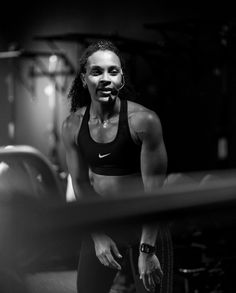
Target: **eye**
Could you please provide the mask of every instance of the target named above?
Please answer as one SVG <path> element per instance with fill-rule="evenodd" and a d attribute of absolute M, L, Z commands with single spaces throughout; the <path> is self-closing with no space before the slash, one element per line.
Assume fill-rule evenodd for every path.
<path fill-rule="evenodd" d="M 101 70 L 97 69 L 92 69 L 90 73 L 91 75 L 96 76 L 100 75 L 102 73 Z"/>
<path fill-rule="evenodd" d="M 120 72 L 121 71 L 117 68 L 113 68 L 109 71 L 111 75 L 115 76 L 119 74 Z"/>

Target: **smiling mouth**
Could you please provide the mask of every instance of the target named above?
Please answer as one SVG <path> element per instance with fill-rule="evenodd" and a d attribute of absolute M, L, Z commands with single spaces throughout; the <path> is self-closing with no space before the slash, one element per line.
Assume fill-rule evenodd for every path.
<path fill-rule="evenodd" d="M 110 96 L 112 94 L 112 90 L 110 89 L 102 89 L 98 90 L 99 95 L 104 96 Z"/>
<path fill-rule="evenodd" d="M 97 91 L 106 92 L 111 92 L 112 90 L 112 88 L 98 88 Z"/>
<path fill-rule="evenodd" d="M 105 93 L 111 93 L 113 91 L 109 90 L 100 90 L 100 92 Z"/>

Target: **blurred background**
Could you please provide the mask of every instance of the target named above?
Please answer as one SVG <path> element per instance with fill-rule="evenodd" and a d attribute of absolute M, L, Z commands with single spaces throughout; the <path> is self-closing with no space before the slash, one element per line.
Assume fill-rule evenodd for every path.
<path fill-rule="evenodd" d="M 16 2 L 6 1 L 0 5 L 0 146 L 11 145 L 29 145 L 38 149 L 48 158 L 60 175 L 66 173 L 65 154 L 61 139 L 61 126 L 64 119 L 68 116 L 70 107 L 67 97 L 72 81 L 78 68 L 78 61 L 84 48 L 92 41 L 98 38 L 109 38 L 118 46 L 126 59 L 130 78 L 138 93 L 137 101 L 155 111 L 160 117 L 169 160 L 168 173 L 207 172 L 213 170 L 227 170 L 236 168 L 236 17 L 233 5 L 228 1 L 151 0 L 141 1 L 71 1 L 22 1 Z M 175 257 L 175 293 L 182 292 L 235 292 L 234 278 L 235 256 L 235 239 L 231 229 L 225 229 L 224 222 L 219 229 L 218 217 L 208 221 L 214 223 L 212 235 L 200 225 L 191 226 L 191 215 L 181 227 L 187 229 L 190 225 L 192 230 L 188 233 L 179 233 L 180 239 L 174 239 Z M 181 177 L 180 181 L 189 182 L 189 178 Z M 73 255 L 73 270 L 77 264 Z M 228 287 L 223 291 L 222 287 Z"/>
<path fill-rule="evenodd" d="M 16 3 L 8 2 L 2 3 L 0 22 L 0 123 L 0 145 L 17 144 L 29 144 L 43 152 L 62 171 L 66 169 L 63 147 L 60 136 L 62 122 L 69 113 L 69 105 L 67 99 L 68 92 L 78 66 L 78 59 L 82 51 L 93 39 L 107 36 L 117 44 L 126 58 L 131 80 L 139 94 L 137 101 L 156 111 L 162 122 L 164 136 L 169 158 L 169 172 L 182 172 L 217 169 L 234 168 L 236 163 L 235 101 L 234 97 L 236 92 L 235 83 L 236 74 L 235 59 L 236 32 L 234 10 L 226 1 L 215 2 L 205 1 L 147 1 L 139 3 L 124 1 L 68 1 L 63 2 L 55 1 L 28 2 L 22 1 Z"/>

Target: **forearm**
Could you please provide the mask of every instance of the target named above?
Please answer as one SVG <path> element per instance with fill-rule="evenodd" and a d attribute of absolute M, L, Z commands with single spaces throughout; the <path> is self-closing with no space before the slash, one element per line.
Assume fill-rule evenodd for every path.
<path fill-rule="evenodd" d="M 142 243 L 150 244 L 148 245 L 155 246 L 156 241 L 158 233 L 158 225 L 156 224 L 144 224 L 142 227 L 142 232 L 140 241 L 140 245 Z"/>
<path fill-rule="evenodd" d="M 75 180 L 74 179 L 73 186 L 74 192 L 77 200 L 78 199 L 85 199 L 94 198 L 99 196 L 95 191 L 91 185 L 91 184 L 85 181 Z"/>
<path fill-rule="evenodd" d="M 142 228 L 142 232 L 141 236 L 140 243 L 144 243 L 148 244 L 154 247 L 158 236 L 159 227 L 160 226 L 156 223 L 151 222 L 153 223 L 143 224 Z M 149 180 L 146 179 L 145 183 L 145 192 L 147 193 L 155 191 L 153 190 L 157 191 L 161 188 L 162 188 L 165 176 L 166 175 L 162 174 L 155 177 L 148 178 Z"/>
<path fill-rule="evenodd" d="M 95 241 L 101 237 L 104 236 L 104 233 L 100 232 L 102 231 L 97 232 L 99 231 L 94 231 L 90 233 L 91 236 L 94 241 Z"/>

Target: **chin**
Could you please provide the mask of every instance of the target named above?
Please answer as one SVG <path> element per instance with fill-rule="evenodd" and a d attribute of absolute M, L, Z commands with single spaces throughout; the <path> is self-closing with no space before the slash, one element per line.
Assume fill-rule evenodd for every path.
<path fill-rule="evenodd" d="M 102 102 L 108 102 L 110 99 L 110 97 L 99 97 L 99 101 Z"/>
<path fill-rule="evenodd" d="M 108 97 L 99 97 L 99 101 L 105 103 L 110 103 L 115 101 L 116 97 L 112 96 L 113 97 L 110 96 L 106 96 Z"/>

